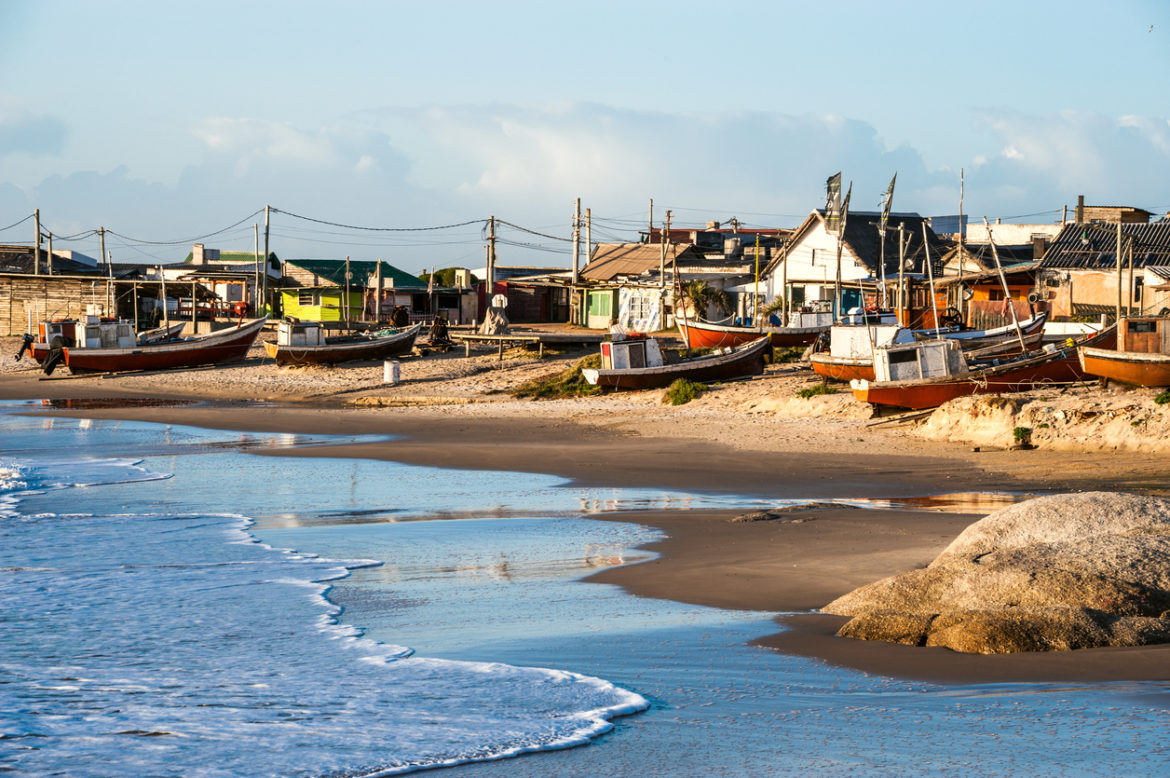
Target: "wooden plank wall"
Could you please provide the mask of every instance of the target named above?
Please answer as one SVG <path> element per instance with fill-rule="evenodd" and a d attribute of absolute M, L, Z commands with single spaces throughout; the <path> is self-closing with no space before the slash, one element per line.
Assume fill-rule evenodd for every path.
<path fill-rule="evenodd" d="M 89 303 L 105 305 L 107 298 L 107 281 L 102 279 L 53 276 L 34 276 L 18 274 L 0 274 L 0 336 L 21 335 L 27 331 L 30 312 L 34 326 L 41 320 L 84 316 Z"/>

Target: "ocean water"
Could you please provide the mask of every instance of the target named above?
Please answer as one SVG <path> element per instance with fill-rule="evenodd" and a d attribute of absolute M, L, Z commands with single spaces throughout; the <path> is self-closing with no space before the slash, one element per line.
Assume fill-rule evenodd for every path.
<path fill-rule="evenodd" d="M 590 514 L 642 508 L 760 505 L 763 501 L 652 490 L 578 489 L 546 475 L 439 470 L 360 460 L 260 456 L 267 449 L 328 443 L 329 438 L 231 433 L 162 425 L 19 415 L 21 405 L 0 405 L 0 770 L 23 775 L 383 775 L 454 764 L 455 775 L 886 775 L 958 771 L 997 775 L 1170 775 L 1170 755 L 1163 741 L 1170 705 L 1166 684 L 938 686 L 873 677 L 745 645 L 774 629 L 770 614 L 726 611 L 632 597 L 614 587 L 580 582 L 592 570 L 646 558 L 633 548 L 656 535 L 640 525 L 595 521 Z"/>

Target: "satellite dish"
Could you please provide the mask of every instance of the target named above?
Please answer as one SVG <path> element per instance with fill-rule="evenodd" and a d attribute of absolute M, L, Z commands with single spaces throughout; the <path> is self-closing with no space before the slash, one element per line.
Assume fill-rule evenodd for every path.
<path fill-rule="evenodd" d="M 497 294 L 492 297 L 491 306 L 503 309 L 507 307 L 508 303 L 508 300 L 506 296 L 502 294 Z"/>

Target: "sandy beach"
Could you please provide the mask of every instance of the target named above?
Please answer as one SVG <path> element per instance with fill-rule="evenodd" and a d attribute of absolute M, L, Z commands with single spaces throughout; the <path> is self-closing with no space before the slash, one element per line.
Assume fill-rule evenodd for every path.
<path fill-rule="evenodd" d="M 943 494 L 1004 492 L 1020 495 L 1091 489 L 1167 491 L 1170 465 L 1156 446 L 1164 423 L 1148 391 L 1129 392 L 1085 386 L 1034 393 L 1016 413 L 1040 404 L 1050 414 L 1092 407 L 1105 409 L 1028 451 L 1009 450 L 1010 430 L 996 432 L 986 412 L 965 432 L 952 422 L 946 438 L 930 431 L 937 420 L 873 424 L 869 411 L 846 392 L 803 400 L 795 392 L 818 379 L 797 365 L 775 365 L 758 379 L 716 386 L 696 402 L 677 407 L 662 405 L 660 390 L 567 400 L 514 400 L 505 392 L 529 378 L 562 370 L 582 354 L 548 355 L 542 360 L 527 352 L 465 354 L 461 351 L 402 361 L 402 384 L 384 386 L 381 363 L 330 368 L 279 368 L 256 355 L 240 365 L 165 373 L 42 379 L 31 362 L 15 363 L 8 356 L 0 373 L 0 398 L 42 400 L 50 413 L 149 421 L 236 430 L 393 437 L 273 453 L 277 455 L 371 458 L 442 467 L 547 473 L 586 485 L 650 486 L 775 499 L 913 498 Z M 607 570 L 594 578 L 640 595 L 733 609 L 779 612 L 785 630 L 760 642 L 772 648 L 874 673 L 952 683 L 1004 681 L 1164 679 L 1170 677 L 1170 647 L 1107 649 L 1024 656 L 968 656 L 944 650 L 873 644 L 833 636 L 842 619 L 809 612 L 862 584 L 926 564 L 966 526 L 998 505 L 967 497 L 948 505 L 908 503 L 868 509 L 813 504 L 769 521 L 733 522 L 736 512 L 693 510 L 607 516 L 660 528 L 668 537 L 651 548 L 661 556 L 650 562 Z M 1125 439 L 1093 426 L 1108 421 L 1125 430 Z M 15 354 L 15 340 L 0 345 Z"/>

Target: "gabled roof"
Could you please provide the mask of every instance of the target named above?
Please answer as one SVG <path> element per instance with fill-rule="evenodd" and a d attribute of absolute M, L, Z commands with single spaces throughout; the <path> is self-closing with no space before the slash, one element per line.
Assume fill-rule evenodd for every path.
<path fill-rule="evenodd" d="M 580 277 L 594 281 L 611 281 L 622 276 L 633 277 L 658 272 L 662 259 L 662 244 L 622 243 L 620 244 L 597 244 L 589 263 L 581 270 Z M 690 244 L 672 244 L 668 246 L 665 266 L 672 267 L 676 261 L 691 263 L 704 261 L 702 255 Z"/>
<path fill-rule="evenodd" d="M 368 286 L 376 281 L 379 264 L 384 287 L 426 289 L 427 283 L 417 277 L 399 269 L 382 260 L 372 261 L 351 260 L 348 263 L 351 276 L 349 283 L 354 286 Z M 345 260 L 316 259 L 289 259 L 285 263 L 332 282 L 338 286 L 344 286 L 347 282 L 345 276 L 347 264 Z"/>
<path fill-rule="evenodd" d="M 1041 268 L 1109 269 L 1117 266 L 1117 224 L 1102 226 L 1074 223 L 1066 225 L 1047 250 L 1041 262 Z M 1121 223 L 1123 263 L 1128 266 L 1130 241 L 1133 245 L 1133 263 L 1135 267 L 1162 266 L 1170 265 L 1170 223 Z"/>
<path fill-rule="evenodd" d="M 898 273 L 899 255 L 898 243 L 899 235 L 898 226 L 903 226 L 908 240 L 905 256 L 907 271 L 924 272 L 923 230 L 925 225 L 926 240 L 934 272 L 940 272 L 942 256 L 952 248 L 951 244 L 941 238 L 930 228 L 927 218 L 915 213 L 892 213 L 889 218 L 884 242 L 885 272 L 887 276 Z M 849 211 L 843 238 L 843 246 L 875 277 L 879 276 L 883 242 L 878 230 L 880 211 Z M 789 245 L 799 244 L 814 228 L 824 224 L 824 210 L 818 209 L 813 211 L 795 231 Z M 768 266 L 769 273 L 778 265 L 780 258 L 776 258 Z"/>
<path fill-rule="evenodd" d="M 1023 263 L 1031 263 L 1035 261 L 1034 250 L 1031 245 L 1023 246 L 996 246 L 994 254 L 990 244 L 964 244 L 960 247 L 956 245 L 949 249 L 942 257 L 941 264 L 946 265 L 956 262 L 961 251 L 964 257 L 964 267 L 969 263 L 977 265 L 981 271 L 995 272 L 995 256 L 998 255 L 1001 265 L 1006 268 Z"/>

